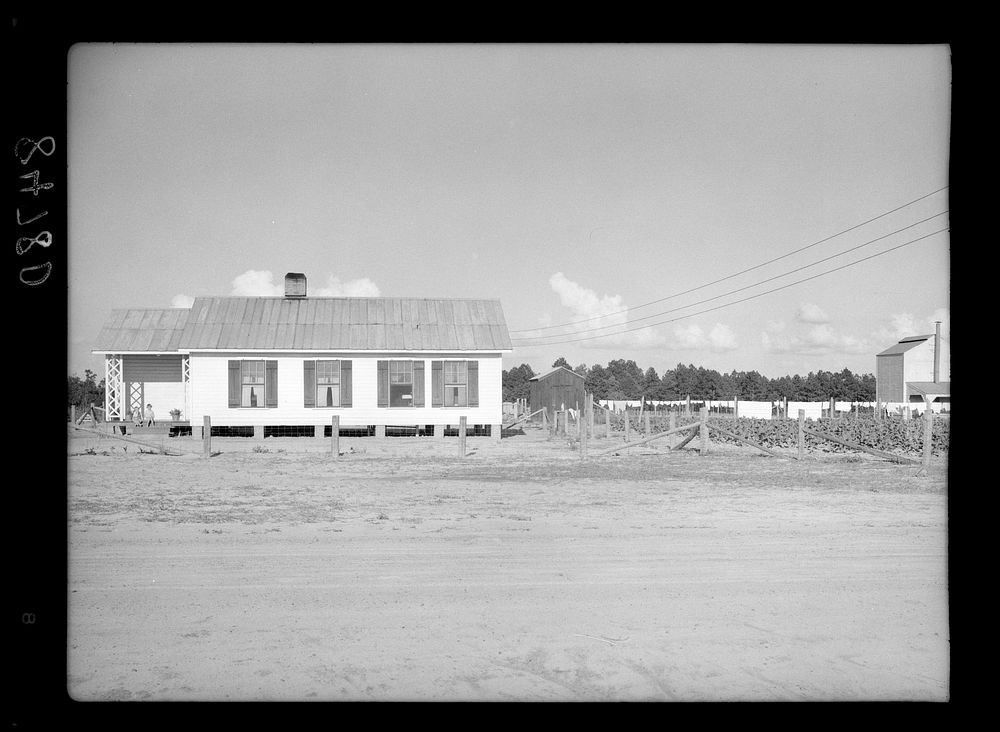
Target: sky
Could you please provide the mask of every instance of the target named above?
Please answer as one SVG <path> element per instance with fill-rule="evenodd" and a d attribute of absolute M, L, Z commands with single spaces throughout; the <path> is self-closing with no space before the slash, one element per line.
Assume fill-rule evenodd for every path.
<path fill-rule="evenodd" d="M 305 272 L 310 295 L 500 299 L 514 344 L 503 368 L 526 363 L 542 373 L 560 356 L 575 366 L 624 358 L 660 373 L 682 362 L 720 371 L 757 371 L 770 378 L 821 370 L 875 373 L 875 355 L 907 335 L 933 333 L 936 320 L 950 338 L 949 162 L 951 107 L 951 49 L 943 45 L 568 44 L 100 44 L 73 45 L 68 56 L 69 374 L 104 373 L 103 358 L 90 353 L 111 309 L 185 307 L 197 296 L 281 295 L 285 272 Z"/>

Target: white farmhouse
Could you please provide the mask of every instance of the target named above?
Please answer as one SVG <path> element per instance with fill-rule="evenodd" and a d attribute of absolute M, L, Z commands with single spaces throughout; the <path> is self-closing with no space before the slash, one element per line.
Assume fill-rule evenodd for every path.
<path fill-rule="evenodd" d="M 285 279 L 285 297 L 198 297 L 189 309 L 114 310 L 99 335 L 94 352 L 106 356 L 106 420 L 127 424 L 134 410 L 152 403 L 158 421 L 200 427 L 209 416 L 214 434 L 276 435 L 330 434 L 332 415 L 348 433 L 383 436 L 394 431 L 440 436 L 465 416 L 470 433 L 499 438 L 502 420 L 502 354 L 513 351 L 502 308 L 498 300 L 448 299 L 307 297 L 305 275 L 290 272 Z M 169 416 L 174 409 L 181 412 L 179 419 Z"/>

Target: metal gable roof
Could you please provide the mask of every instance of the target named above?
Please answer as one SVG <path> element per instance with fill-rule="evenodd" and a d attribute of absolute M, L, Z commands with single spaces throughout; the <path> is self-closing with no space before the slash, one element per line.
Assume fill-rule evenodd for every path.
<path fill-rule="evenodd" d="M 188 323 L 190 310 L 182 308 L 171 308 L 167 309 L 117 309 L 112 311 L 96 339 L 94 352 L 166 352 L 178 350 L 182 332 Z"/>
<path fill-rule="evenodd" d="M 116 309 L 111 312 L 96 340 L 94 352 L 159 352 L 183 350 L 267 350 L 486 351 L 513 350 L 500 302 L 495 300 L 458 300 L 403 298 L 297 298 L 271 297 L 197 297 L 190 308 L 150 309 Z"/>
<path fill-rule="evenodd" d="M 196 299 L 178 345 L 182 350 L 453 350 L 462 351 L 513 350 L 500 302 L 493 300 L 462 300 L 399 298 L 349 298 L 218 297 Z"/>

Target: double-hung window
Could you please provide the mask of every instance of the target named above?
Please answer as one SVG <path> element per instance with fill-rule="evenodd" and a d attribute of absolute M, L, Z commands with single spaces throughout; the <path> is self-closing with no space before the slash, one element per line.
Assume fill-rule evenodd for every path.
<path fill-rule="evenodd" d="M 394 408 L 417 407 L 424 407 L 425 379 L 424 360 L 378 360 L 377 365 L 377 406 Z"/>
<path fill-rule="evenodd" d="M 475 360 L 458 360 L 438 361 L 431 361 L 432 376 L 431 385 L 433 407 L 479 407 L 479 362 Z"/>
<path fill-rule="evenodd" d="M 341 374 L 339 361 L 321 361 L 316 361 L 316 406 L 323 407 L 339 407 L 341 402 Z"/>
<path fill-rule="evenodd" d="M 265 369 L 264 360 L 243 360 L 241 364 L 241 407 L 264 407 Z"/>
<path fill-rule="evenodd" d="M 277 361 L 260 359 L 228 360 L 228 406 L 232 408 L 273 408 L 277 406 Z"/>
<path fill-rule="evenodd" d="M 413 369 L 411 361 L 389 361 L 389 407 L 395 407 L 412 406 L 413 396 Z"/>
<path fill-rule="evenodd" d="M 342 407 L 347 408 L 352 406 L 352 361 L 347 359 L 330 359 L 326 360 L 307 360 L 303 362 L 304 386 L 304 406 L 308 408 L 333 408 Z"/>
<path fill-rule="evenodd" d="M 444 369 L 444 407 L 463 407 L 468 406 L 468 369 L 466 361 L 445 361 L 443 365 Z"/>

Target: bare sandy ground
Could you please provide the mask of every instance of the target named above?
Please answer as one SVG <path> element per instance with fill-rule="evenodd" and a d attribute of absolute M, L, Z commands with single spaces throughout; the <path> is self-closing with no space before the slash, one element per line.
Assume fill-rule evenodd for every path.
<path fill-rule="evenodd" d="M 567 443 L 531 430 L 500 442 L 470 437 L 468 457 L 457 456 L 457 439 L 342 439 L 343 458 L 331 461 L 328 442 L 312 439 L 212 440 L 217 457 L 199 458 L 200 441 L 181 438 L 164 443 L 193 453 L 189 458 L 139 453 L 114 440 L 75 436 L 69 443 L 69 634 L 67 691 L 76 700 L 537 700 L 549 701 L 894 700 L 947 701 L 950 695 L 946 463 L 938 460 L 929 474 L 866 456 L 820 455 L 798 462 L 715 445 L 709 453 L 633 448 L 633 455 L 579 460 Z"/>

